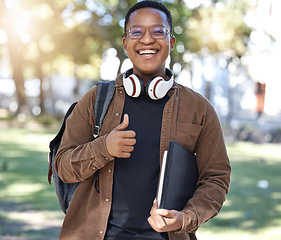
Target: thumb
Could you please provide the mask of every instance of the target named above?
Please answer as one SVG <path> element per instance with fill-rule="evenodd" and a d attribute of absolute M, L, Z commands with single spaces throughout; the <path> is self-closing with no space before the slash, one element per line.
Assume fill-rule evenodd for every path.
<path fill-rule="evenodd" d="M 157 208 L 156 213 L 162 216 L 167 218 L 174 219 L 179 218 L 177 219 L 182 219 L 182 216 L 180 212 L 176 210 L 159 209 L 158 209 Z"/>
<path fill-rule="evenodd" d="M 173 211 L 173 210 L 162 209 L 158 209 L 157 208 L 156 213 L 160 215 L 168 218 L 172 218 L 175 214 Z"/>
<path fill-rule="evenodd" d="M 115 129 L 119 131 L 123 131 L 124 130 L 128 127 L 129 123 L 129 118 L 128 114 L 125 114 L 124 117 L 123 122 L 118 125 Z"/>

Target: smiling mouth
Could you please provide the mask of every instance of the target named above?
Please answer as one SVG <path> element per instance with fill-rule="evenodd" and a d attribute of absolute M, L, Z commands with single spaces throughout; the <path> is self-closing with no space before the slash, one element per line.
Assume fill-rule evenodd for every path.
<path fill-rule="evenodd" d="M 153 55 L 157 53 L 158 51 L 157 50 L 153 50 L 149 49 L 150 50 L 140 50 L 137 52 L 141 55 Z"/>

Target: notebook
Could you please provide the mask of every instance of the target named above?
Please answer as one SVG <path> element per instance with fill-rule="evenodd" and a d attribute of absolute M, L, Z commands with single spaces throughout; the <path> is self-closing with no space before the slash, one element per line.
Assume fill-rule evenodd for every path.
<path fill-rule="evenodd" d="M 198 180 L 198 171 L 196 159 L 196 156 L 181 145 L 174 141 L 171 141 L 168 146 L 168 150 L 164 152 L 161 170 L 160 173 L 157 194 L 158 208 L 172 210 L 176 210 L 180 211 L 184 208 L 188 201 L 193 195 L 196 189 L 196 185 Z"/>

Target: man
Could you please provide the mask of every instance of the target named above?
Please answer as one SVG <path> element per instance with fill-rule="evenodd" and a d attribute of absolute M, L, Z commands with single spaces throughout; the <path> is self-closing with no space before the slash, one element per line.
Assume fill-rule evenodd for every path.
<path fill-rule="evenodd" d="M 92 89 L 81 99 L 68 119 L 61 145 L 55 160 L 56 171 L 64 182 L 82 182 L 75 193 L 65 218 L 59 239 L 73 240 L 102 239 L 113 240 L 136 239 L 140 240 L 151 239 L 157 240 L 164 239 L 196 239 L 195 232 L 200 225 L 216 215 L 221 208 L 228 190 L 230 178 L 230 166 L 226 151 L 221 128 L 218 118 L 213 108 L 205 98 L 191 90 L 173 82 L 173 77 L 171 71 L 165 68 L 165 62 L 175 43 L 175 38 L 172 34 L 172 18 L 170 13 L 164 5 L 153 1 L 142 1 L 133 6 L 127 13 L 125 24 L 125 35 L 123 39 L 123 46 L 133 64 L 133 68 L 118 77 L 115 81 L 116 91 L 103 124 L 100 137 L 94 140 L 92 135 L 95 121 L 93 111 L 97 87 Z M 166 150 L 170 141 L 176 141 L 192 152 L 196 153 L 199 176 L 196 192 L 182 211 L 158 209 L 156 196 L 160 165 L 164 150 Z M 98 182 L 94 175 L 98 171 Z"/>

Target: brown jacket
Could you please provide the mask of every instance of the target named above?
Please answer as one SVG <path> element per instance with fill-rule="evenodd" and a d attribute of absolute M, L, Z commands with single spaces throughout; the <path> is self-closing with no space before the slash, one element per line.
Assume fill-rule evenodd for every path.
<path fill-rule="evenodd" d="M 120 123 L 124 104 L 125 96 L 121 75 L 115 81 L 116 92 L 110 105 L 101 130 L 101 137 L 93 141 L 93 132 L 95 120 L 93 111 L 96 97 L 96 87 L 89 90 L 76 106 L 73 112 L 67 120 L 66 129 L 58 152 L 55 161 L 56 170 L 63 181 L 68 182 L 81 182 L 73 198 L 62 227 L 60 236 L 60 240 L 96 240 L 103 239 L 107 227 L 107 223 L 111 207 L 114 163 L 114 158 L 110 156 L 106 148 L 105 141 L 106 135 Z M 176 141 L 191 151 L 196 152 L 199 175 L 196 193 L 188 202 L 182 213 L 184 221 L 182 229 L 177 232 L 169 232 L 169 238 L 175 240 L 196 240 L 195 232 L 200 225 L 216 215 L 221 208 L 229 188 L 231 167 L 227 155 L 220 123 L 212 106 L 205 98 L 190 89 L 175 83 L 173 87 L 168 93 L 170 97 L 164 108 L 160 146 L 160 161 L 170 141 Z M 100 194 L 95 191 L 93 174 L 99 169 L 99 186 Z"/>

